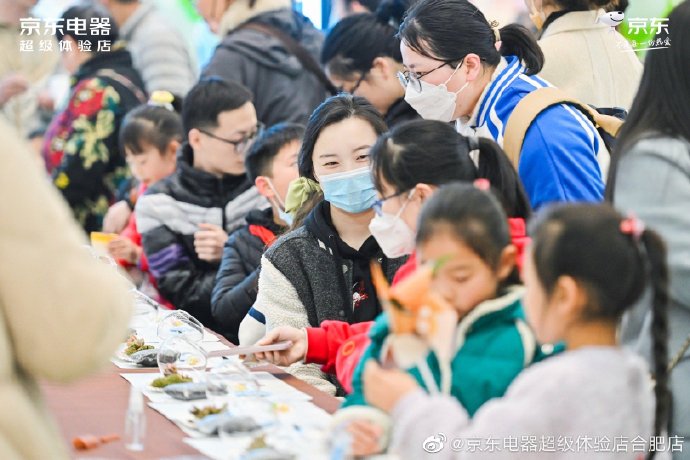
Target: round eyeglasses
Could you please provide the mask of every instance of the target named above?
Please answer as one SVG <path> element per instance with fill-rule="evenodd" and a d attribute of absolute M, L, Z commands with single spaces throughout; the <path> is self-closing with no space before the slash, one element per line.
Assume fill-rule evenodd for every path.
<path fill-rule="evenodd" d="M 241 140 L 235 141 L 218 136 L 208 131 L 203 129 L 199 129 L 200 132 L 214 139 L 227 144 L 233 145 L 238 153 L 242 154 L 246 152 L 260 135 L 263 133 L 264 127 L 263 123 L 258 122 L 255 129 L 251 134 L 244 136 Z"/>

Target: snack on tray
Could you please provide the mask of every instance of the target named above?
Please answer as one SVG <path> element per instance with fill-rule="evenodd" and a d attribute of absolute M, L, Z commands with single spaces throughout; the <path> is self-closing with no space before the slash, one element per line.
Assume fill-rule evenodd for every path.
<path fill-rule="evenodd" d="M 181 383 L 185 383 L 192 382 L 192 378 L 180 374 L 174 373 L 169 375 L 155 379 L 151 384 L 152 387 L 157 388 L 164 388 L 169 385 Z"/>
<path fill-rule="evenodd" d="M 126 347 L 124 352 L 128 357 L 135 353 L 143 350 L 147 350 L 154 349 L 154 347 L 150 345 L 146 345 L 143 339 L 135 335 L 131 335 L 126 342 Z"/>
<path fill-rule="evenodd" d="M 193 407 L 190 411 L 192 415 L 198 419 L 201 419 L 209 415 L 213 415 L 223 413 L 227 408 L 227 404 L 222 405 L 224 406 L 219 407 L 213 406 Z"/>

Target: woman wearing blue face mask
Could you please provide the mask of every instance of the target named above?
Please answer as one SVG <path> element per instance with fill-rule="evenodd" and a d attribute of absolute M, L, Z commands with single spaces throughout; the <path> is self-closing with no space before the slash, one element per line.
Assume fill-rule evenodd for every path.
<path fill-rule="evenodd" d="M 424 118 L 456 123 L 458 131 L 466 135 L 475 134 L 490 138 L 503 147 L 505 131 L 509 118 L 520 101 L 535 90 L 552 85 L 536 76 L 543 66 L 544 58 L 539 46 L 522 26 L 509 25 L 500 29 L 491 25 L 480 11 L 466 0 L 421 0 L 410 9 L 400 29 L 401 51 L 406 70 L 398 75 L 406 89 L 405 100 Z M 534 209 L 553 201 L 598 201 L 602 199 L 609 156 L 604 144 L 590 120 L 574 106 L 559 103 L 539 113 L 526 131 L 519 158 L 518 172 Z"/>
<path fill-rule="evenodd" d="M 349 95 L 340 95 L 326 100 L 312 115 L 307 126 L 298 162 L 300 177 L 299 182 L 304 192 L 299 214 L 308 213 L 300 227 L 285 235 L 270 247 L 262 258 L 257 301 L 240 328 L 240 342 L 244 344 L 263 337 L 263 330 L 252 333 L 251 326 L 265 321 L 267 331 L 279 326 L 316 327 L 325 320 L 337 320 L 355 323 L 374 320 L 381 310 L 370 276 L 370 261 L 376 259 L 381 263 L 390 280 L 406 258 L 388 259 L 370 233 L 369 225 L 374 215 L 372 207 L 377 197 L 370 170 L 369 150 L 386 128 L 384 121 L 372 105 L 362 98 Z M 324 375 L 317 365 L 294 364 L 290 369 L 291 373 L 332 394 L 336 393 L 336 378 Z M 288 200 L 288 211 L 295 206 Z"/>

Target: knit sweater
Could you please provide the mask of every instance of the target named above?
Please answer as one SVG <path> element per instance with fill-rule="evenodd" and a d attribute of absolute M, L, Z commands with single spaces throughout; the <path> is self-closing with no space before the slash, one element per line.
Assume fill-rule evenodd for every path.
<path fill-rule="evenodd" d="M 491 459 L 510 458 L 533 459 L 564 459 L 599 458 L 628 460 L 642 458 L 651 436 L 654 416 L 654 401 L 649 371 L 642 359 L 629 352 L 614 347 L 588 347 L 564 353 L 529 367 L 518 376 L 503 397 L 488 402 L 470 419 L 469 414 L 454 398 L 447 396 L 430 396 L 421 391 L 410 393 L 399 401 L 392 412 L 393 432 L 390 450 L 404 459 L 418 459 L 426 455 L 422 447 L 433 448 L 434 438 L 441 441 L 440 449 L 433 459 Z M 666 455 L 659 454 L 656 458 L 663 459 Z"/>

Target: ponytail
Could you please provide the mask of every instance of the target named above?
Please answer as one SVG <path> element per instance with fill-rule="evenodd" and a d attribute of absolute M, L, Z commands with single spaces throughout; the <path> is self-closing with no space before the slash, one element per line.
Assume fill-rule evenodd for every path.
<path fill-rule="evenodd" d="M 290 227 L 290 231 L 302 226 L 307 216 L 323 199 L 323 193 L 318 183 L 315 181 L 305 177 L 301 177 L 292 181 L 289 185 L 285 201 L 285 211 L 293 216 L 293 221 Z"/>
<path fill-rule="evenodd" d="M 309 193 L 305 198 L 305 200 L 301 206 L 293 212 L 293 221 L 289 229 L 289 231 L 295 230 L 303 225 L 307 217 L 316 206 L 323 201 L 324 197 L 322 190 L 316 190 Z"/>
<path fill-rule="evenodd" d="M 380 137 L 370 151 L 373 179 L 375 186 L 380 193 L 384 190 L 384 183 L 398 193 L 404 193 L 421 183 L 430 185 L 439 186 L 452 182 L 473 182 L 479 178 L 487 179 L 499 194 L 499 200 L 510 218 L 528 219 L 531 213 L 530 205 L 513 165 L 498 144 L 489 139 L 476 137 L 466 137 L 459 134 L 449 124 L 438 121 L 420 119 L 406 122 L 396 126 L 387 133 Z M 472 160 L 470 153 L 475 150 L 479 151 L 478 167 Z"/>
<path fill-rule="evenodd" d="M 479 158 L 477 172 L 478 177 L 487 179 L 499 193 L 499 197 L 509 217 L 514 218 L 521 218 L 527 220 L 531 214 L 531 206 L 515 169 L 505 153 L 497 143 L 490 139 L 478 136 Z"/>
<path fill-rule="evenodd" d="M 647 230 L 642 233 L 640 242 L 643 247 L 648 266 L 649 280 L 653 293 L 652 310 L 653 315 L 651 328 L 652 338 L 653 372 L 655 383 L 654 389 L 656 402 L 654 426 L 654 436 L 658 437 L 663 435 L 664 430 L 668 429 L 668 425 L 672 396 L 668 385 L 669 381 L 668 358 L 668 323 L 667 316 L 668 294 L 668 271 L 666 261 L 666 251 L 662 240 L 656 233 Z M 647 458 L 651 460 L 657 452 L 650 450 Z"/>
<path fill-rule="evenodd" d="M 534 36 L 523 26 L 518 24 L 510 24 L 500 29 L 501 45 L 499 51 L 502 56 L 517 56 L 525 66 L 527 75 L 536 75 L 542 70 L 545 60 L 544 55 Z"/>

